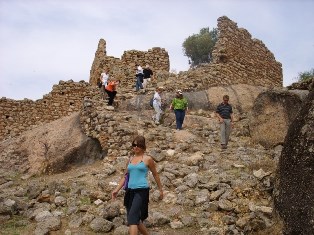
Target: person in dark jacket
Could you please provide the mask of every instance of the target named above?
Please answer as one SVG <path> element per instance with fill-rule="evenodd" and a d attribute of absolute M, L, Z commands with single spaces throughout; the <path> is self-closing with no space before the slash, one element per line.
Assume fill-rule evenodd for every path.
<path fill-rule="evenodd" d="M 147 64 L 144 69 L 143 72 L 144 75 L 143 88 L 146 89 L 147 84 L 150 82 L 153 75 L 153 73 L 148 64 Z"/>
<path fill-rule="evenodd" d="M 232 126 L 233 128 L 233 112 L 232 107 L 229 103 L 229 97 L 228 95 L 224 95 L 223 98 L 223 102 L 218 105 L 216 111 L 216 115 L 218 118 L 220 124 L 221 134 L 221 147 L 222 149 L 226 149 L 228 144 L 229 138 L 231 131 Z"/>
<path fill-rule="evenodd" d="M 141 66 L 137 66 L 136 75 L 136 91 L 139 91 L 139 89 L 143 89 L 143 85 L 144 77 L 143 70 Z"/>

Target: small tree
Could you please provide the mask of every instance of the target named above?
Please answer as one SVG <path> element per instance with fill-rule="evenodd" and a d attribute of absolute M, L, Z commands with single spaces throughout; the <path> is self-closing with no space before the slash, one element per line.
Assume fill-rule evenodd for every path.
<path fill-rule="evenodd" d="M 312 78 L 314 78 L 314 70 L 313 68 L 309 71 L 307 71 L 299 73 L 299 74 L 297 78 L 299 82 L 302 82 L 308 80 Z"/>
<path fill-rule="evenodd" d="M 209 31 L 209 28 L 202 28 L 199 33 L 200 34 L 194 34 L 185 39 L 185 40 L 182 45 L 184 54 L 185 56 L 189 57 L 190 64 L 195 65 L 197 65 L 201 63 L 209 63 L 212 57 L 212 52 L 216 42 L 217 42 L 218 36 L 218 30 L 214 27 L 213 30 Z"/>

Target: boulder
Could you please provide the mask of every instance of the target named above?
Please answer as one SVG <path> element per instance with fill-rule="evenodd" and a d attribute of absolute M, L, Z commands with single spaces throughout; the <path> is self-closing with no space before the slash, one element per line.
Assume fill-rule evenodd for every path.
<path fill-rule="evenodd" d="M 285 137 L 287 132 L 288 127 L 292 122 L 301 106 L 302 101 L 298 95 L 282 90 L 269 90 L 259 94 L 254 103 L 251 115 L 249 124 L 250 132 L 252 139 L 255 143 L 258 143 L 267 148 L 270 148 L 283 143 Z"/>
<path fill-rule="evenodd" d="M 304 102 L 298 114 L 289 127 L 281 155 L 279 159 L 278 169 L 276 175 L 276 181 L 274 194 L 275 204 L 275 208 L 279 213 L 284 222 L 284 234 L 314 234 L 314 215 L 313 211 L 314 205 L 314 136 L 314 91 L 311 91 L 307 98 Z"/>
<path fill-rule="evenodd" d="M 229 95 L 230 99 L 230 102 L 237 111 L 241 113 L 250 111 L 252 109 L 255 98 L 262 92 L 266 90 L 266 87 L 248 85 L 246 84 L 238 84 L 236 85 L 231 85 L 212 87 L 208 88 L 207 90 L 190 92 L 183 92 L 184 97 L 186 97 L 189 103 L 189 108 L 193 110 L 203 109 L 206 110 L 215 110 L 217 106 L 222 100 L 223 95 Z M 119 108 L 127 110 L 140 110 L 151 109 L 149 102 L 153 94 L 147 95 L 138 95 L 122 103 Z M 167 92 L 163 92 L 161 96 L 164 104 L 167 109 L 170 105 L 171 101 L 175 96 L 175 92 L 171 93 Z"/>
<path fill-rule="evenodd" d="M 79 121 L 79 113 L 75 113 L 69 116 L 61 118 L 48 124 L 42 125 L 25 132 L 17 137 L 0 142 L 0 149 L 1 153 L 0 160 L 0 169 L 11 169 L 16 171 L 30 174 L 51 173 L 62 172 L 74 165 L 79 164 L 91 163 L 98 159 L 102 158 L 102 152 L 101 147 L 98 141 L 86 136 L 82 131 Z"/>

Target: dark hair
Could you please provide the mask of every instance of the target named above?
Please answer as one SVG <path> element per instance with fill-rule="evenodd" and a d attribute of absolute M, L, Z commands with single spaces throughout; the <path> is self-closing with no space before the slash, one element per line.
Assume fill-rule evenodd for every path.
<path fill-rule="evenodd" d="M 176 98 L 182 99 L 183 98 L 183 94 L 176 93 Z"/>
<path fill-rule="evenodd" d="M 132 146 L 134 144 L 136 144 L 143 149 L 146 150 L 145 138 L 142 136 L 139 135 L 135 137 L 132 142 Z"/>

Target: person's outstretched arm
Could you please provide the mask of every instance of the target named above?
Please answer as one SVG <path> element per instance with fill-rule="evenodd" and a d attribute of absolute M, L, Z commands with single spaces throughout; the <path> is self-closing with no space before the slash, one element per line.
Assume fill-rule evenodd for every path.
<path fill-rule="evenodd" d="M 162 201 L 163 197 L 163 191 L 162 186 L 159 175 L 156 169 L 156 165 L 154 160 L 149 156 L 148 162 L 148 166 L 153 175 L 154 178 L 157 184 L 158 188 L 160 192 L 160 198 Z"/>

